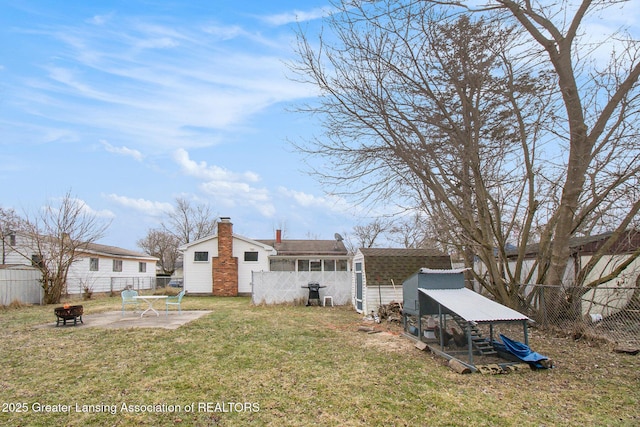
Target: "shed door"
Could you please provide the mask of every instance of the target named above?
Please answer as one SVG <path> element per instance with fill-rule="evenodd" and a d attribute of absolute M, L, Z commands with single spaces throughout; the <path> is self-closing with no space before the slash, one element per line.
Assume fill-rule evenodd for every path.
<path fill-rule="evenodd" d="M 363 283 L 362 262 L 355 262 L 356 286 L 356 310 L 361 312 L 363 308 Z"/>

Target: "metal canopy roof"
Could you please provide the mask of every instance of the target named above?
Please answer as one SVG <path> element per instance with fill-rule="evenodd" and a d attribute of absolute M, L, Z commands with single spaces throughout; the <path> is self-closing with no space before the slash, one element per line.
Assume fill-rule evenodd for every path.
<path fill-rule="evenodd" d="M 490 322 L 519 321 L 532 320 L 517 311 L 502 305 L 487 298 L 467 288 L 453 289 L 429 289 L 419 288 L 419 291 L 431 298 L 441 305 L 458 315 L 468 322 Z"/>

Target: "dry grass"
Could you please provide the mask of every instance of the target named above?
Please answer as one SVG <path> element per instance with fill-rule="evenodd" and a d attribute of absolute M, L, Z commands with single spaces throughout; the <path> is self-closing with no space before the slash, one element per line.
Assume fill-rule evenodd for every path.
<path fill-rule="evenodd" d="M 176 330 L 147 329 L 43 328 L 37 326 L 54 322 L 53 307 L 24 307 L 0 310 L 3 373 L 0 379 L 1 402 L 0 425 L 131 426 L 135 425 L 264 426 L 445 426 L 638 425 L 640 421 L 640 357 L 613 353 L 607 348 L 533 330 L 530 337 L 531 348 L 556 360 L 555 370 L 527 371 L 498 376 L 460 375 L 447 368 L 442 359 L 418 350 L 393 327 L 375 335 L 357 332 L 361 317 L 347 307 L 251 306 L 248 298 L 185 298 L 182 309 L 210 309 L 213 313 Z M 83 303 L 88 314 L 119 309 L 119 298 L 96 298 Z M 150 413 L 132 405 L 156 405 L 163 411 Z M 54 413 L 55 409 L 67 409 L 60 405 L 69 405 L 70 412 Z M 17 414 L 16 408 L 28 410 Z M 194 412 L 186 412 L 194 404 Z"/>

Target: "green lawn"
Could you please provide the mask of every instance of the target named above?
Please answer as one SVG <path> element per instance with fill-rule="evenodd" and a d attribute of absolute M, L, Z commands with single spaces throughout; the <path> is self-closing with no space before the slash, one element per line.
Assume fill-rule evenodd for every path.
<path fill-rule="evenodd" d="M 153 329 L 104 329 L 85 327 L 40 327 L 55 321 L 53 306 L 0 309 L 2 374 L 0 378 L 0 425 L 132 426 L 136 425 L 261 426 L 472 426 L 640 425 L 640 357 L 625 355 L 533 330 L 530 339 L 531 348 L 556 360 L 556 369 L 518 372 L 502 376 L 460 375 L 447 368 L 441 359 L 415 349 L 407 339 L 395 336 L 357 332 L 362 317 L 347 307 L 252 306 L 248 298 L 186 298 L 182 310 L 207 309 L 213 313 L 175 330 Z M 120 308 L 120 297 L 84 301 L 85 315 Z"/>

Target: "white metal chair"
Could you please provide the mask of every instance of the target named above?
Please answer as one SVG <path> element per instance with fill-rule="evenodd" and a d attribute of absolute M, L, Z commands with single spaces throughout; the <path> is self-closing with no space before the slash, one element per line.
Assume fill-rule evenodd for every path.
<path fill-rule="evenodd" d="M 174 305 L 178 307 L 179 314 L 181 314 L 181 301 L 187 291 L 183 290 L 180 293 L 175 296 L 169 296 L 166 301 L 166 314 L 168 315 L 169 306 Z"/>
<path fill-rule="evenodd" d="M 139 302 L 137 298 L 138 292 L 130 289 L 126 289 L 121 292 L 122 302 L 122 314 L 124 317 L 126 305 L 134 305 L 134 312 L 137 310 Z"/>

